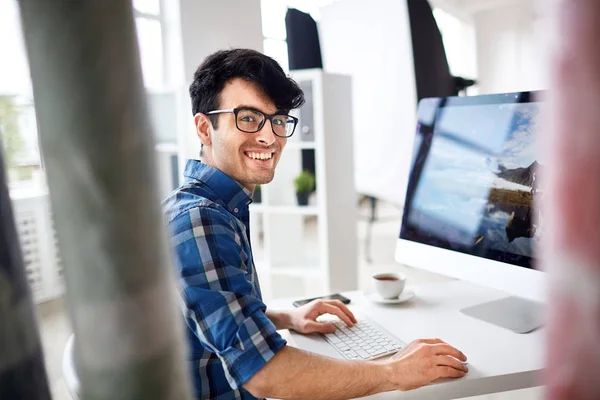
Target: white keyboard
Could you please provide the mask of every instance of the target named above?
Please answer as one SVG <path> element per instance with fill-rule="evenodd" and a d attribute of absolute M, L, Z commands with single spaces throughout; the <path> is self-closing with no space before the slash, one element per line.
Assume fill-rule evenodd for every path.
<path fill-rule="evenodd" d="M 365 317 L 361 317 L 353 327 L 349 327 L 342 321 L 336 318 L 327 322 L 332 322 L 337 328 L 335 332 L 331 334 L 322 334 L 325 338 L 341 355 L 350 360 L 371 360 L 392 354 L 397 352 L 406 346 L 405 344 Z"/>

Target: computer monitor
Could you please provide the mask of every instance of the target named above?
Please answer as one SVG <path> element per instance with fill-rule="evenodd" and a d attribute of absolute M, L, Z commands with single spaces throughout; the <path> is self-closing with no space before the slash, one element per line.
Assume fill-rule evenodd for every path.
<path fill-rule="evenodd" d="M 539 174 L 543 174 L 544 164 L 538 143 L 542 92 L 521 92 L 506 94 L 422 99 L 418 106 L 416 131 L 402 223 L 395 256 L 397 262 L 501 290 L 510 295 L 507 299 L 463 310 L 468 314 L 516 331 L 527 332 L 539 326 L 539 308 L 545 297 L 545 275 L 536 268 L 533 249 L 544 233 L 544 221 L 535 205 L 542 201 L 544 192 L 539 183 Z"/>

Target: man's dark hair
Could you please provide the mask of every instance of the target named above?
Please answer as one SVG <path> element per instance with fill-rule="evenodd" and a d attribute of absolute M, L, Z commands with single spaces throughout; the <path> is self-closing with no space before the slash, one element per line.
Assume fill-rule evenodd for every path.
<path fill-rule="evenodd" d="M 219 51 L 207 57 L 195 72 L 193 81 L 189 89 L 191 99 L 193 115 L 200 113 L 206 113 L 218 109 L 220 102 L 220 94 L 227 82 L 232 79 L 239 78 L 256 84 L 275 105 L 279 112 L 287 113 L 291 110 L 298 108 L 304 104 L 304 95 L 302 91 L 294 81 L 286 75 L 278 63 L 273 59 L 257 51 L 248 49 L 232 49 Z M 217 127 L 217 115 L 210 115 L 212 126 Z"/>

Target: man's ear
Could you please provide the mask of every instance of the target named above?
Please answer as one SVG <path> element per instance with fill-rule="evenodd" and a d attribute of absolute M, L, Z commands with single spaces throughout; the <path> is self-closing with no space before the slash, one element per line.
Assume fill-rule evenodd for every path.
<path fill-rule="evenodd" d="M 198 113 L 194 116 L 194 120 L 196 129 L 196 133 L 200 140 L 203 145 L 207 146 L 211 146 L 212 144 L 211 136 L 212 124 L 208 116 L 202 113 Z"/>

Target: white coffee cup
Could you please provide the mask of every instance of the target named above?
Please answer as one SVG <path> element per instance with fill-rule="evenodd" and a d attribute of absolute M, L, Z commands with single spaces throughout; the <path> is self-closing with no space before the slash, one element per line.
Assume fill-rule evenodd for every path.
<path fill-rule="evenodd" d="M 383 273 L 381 274 L 377 274 L 373 276 L 373 284 L 375 291 L 381 298 L 386 299 L 392 299 L 396 298 L 401 294 L 404 289 L 406 281 L 406 277 L 404 275 L 397 273 Z"/>

